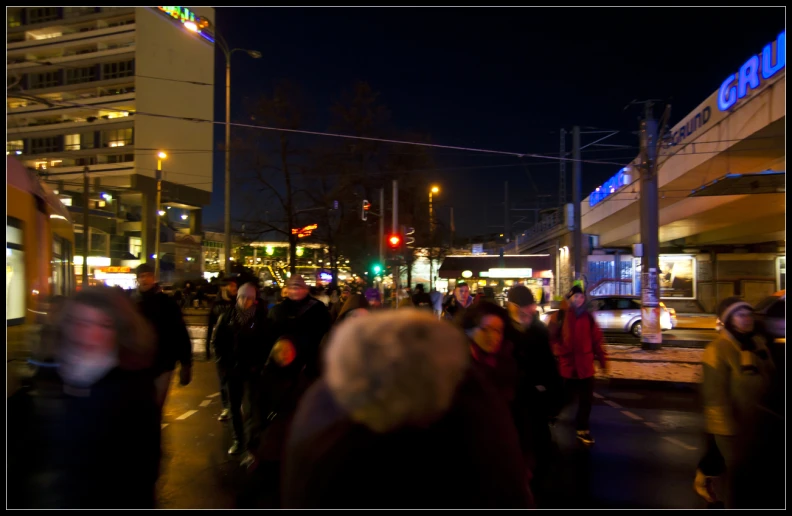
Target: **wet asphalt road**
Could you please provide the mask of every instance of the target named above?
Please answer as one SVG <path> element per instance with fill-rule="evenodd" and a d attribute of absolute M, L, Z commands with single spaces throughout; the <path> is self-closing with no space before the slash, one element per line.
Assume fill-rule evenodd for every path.
<path fill-rule="evenodd" d="M 649 384 L 612 381 L 598 384 L 592 415 L 591 431 L 597 442 L 591 447 L 582 446 L 576 441 L 572 424 L 574 406 L 568 407 L 553 431 L 559 450 L 549 494 L 543 501 L 548 508 L 705 508 L 705 503 L 692 491 L 692 481 L 703 446 L 701 434 L 702 423 L 695 386 L 659 383 Z M 235 508 L 248 476 L 238 465 L 239 457 L 230 458 L 226 452 L 230 445 L 229 424 L 216 421 L 221 406 L 213 363 L 197 361 L 194 367 L 194 381 L 187 387 L 173 386 L 166 405 L 163 434 L 164 449 L 163 472 L 159 485 L 159 507 L 164 508 Z"/>

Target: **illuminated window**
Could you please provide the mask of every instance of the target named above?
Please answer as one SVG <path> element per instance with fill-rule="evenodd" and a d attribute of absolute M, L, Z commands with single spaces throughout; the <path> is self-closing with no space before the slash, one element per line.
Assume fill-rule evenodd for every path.
<path fill-rule="evenodd" d="M 7 326 L 16 325 L 24 323 L 26 294 L 25 283 L 25 266 L 23 240 L 23 225 L 21 221 L 12 217 L 7 217 L 6 290 L 6 300 Z"/>
<path fill-rule="evenodd" d="M 22 140 L 7 141 L 7 155 L 19 155 L 23 153 L 24 149 L 24 141 Z"/>
<path fill-rule="evenodd" d="M 64 146 L 65 150 L 78 150 L 82 147 L 80 147 L 81 134 L 72 134 L 70 135 L 65 135 L 64 140 Z"/>
<path fill-rule="evenodd" d="M 36 170 L 46 170 L 47 168 L 47 161 L 37 161 L 36 163 L 35 161 L 35 166 Z"/>
<path fill-rule="evenodd" d="M 135 256 L 139 256 L 141 252 L 142 246 L 142 239 L 137 237 L 129 237 L 129 253 Z"/>
<path fill-rule="evenodd" d="M 102 131 L 102 141 L 103 147 L 121 147 L 127 145 L 131 145 L 133 142 L 133 128 L 124 128 L 126 129 L 121 129 L 106 131 Z"/>

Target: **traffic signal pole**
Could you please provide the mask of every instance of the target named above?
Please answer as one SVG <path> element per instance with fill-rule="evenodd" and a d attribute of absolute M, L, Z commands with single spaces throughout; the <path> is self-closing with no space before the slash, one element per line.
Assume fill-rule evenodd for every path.
<path fill-rule="evenodd" d="M 392 233 L 397 233 L 398 229 L 398 181 L 393 179 L 392 186 L 392 194 L 393 198 L 392 211 Z M 398 294 L 399 286 L 400 266 L 396 266 L 393 275 L 394 308 L 398 308 Z"/>
<path fill-rule="evenodd" d="M 380 204 L 379 231 L 379 263 L 383 268 L 385 264 L 384 259 L 384 221 L 386 212 L 384 202 L 384 188 L 380 188 Z M 380 299 L 382 299 L 384 294 L 384 288 L 382 278 L 379 282 L 378 288 L 380 293 Z M 382 277 L 385 273 L 384 269 L 382 271 Z"/>

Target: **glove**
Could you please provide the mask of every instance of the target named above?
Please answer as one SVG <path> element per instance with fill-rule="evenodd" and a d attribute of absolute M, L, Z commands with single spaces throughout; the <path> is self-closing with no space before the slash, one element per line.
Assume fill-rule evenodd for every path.
<path fill-rule="evenodd" d="M 191 381 L 191 376 L 192 368 L 190 365 L 186 366 L 182 365 L 180 371 L 180 385 L 187 386 Z"/>

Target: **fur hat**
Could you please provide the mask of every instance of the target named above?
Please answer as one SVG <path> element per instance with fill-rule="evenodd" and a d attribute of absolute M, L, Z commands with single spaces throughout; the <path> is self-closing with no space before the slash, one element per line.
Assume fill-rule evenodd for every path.
<path fill-rule="evenodd" d="M 325 354 L 325 380 L 334 399 L 353 420 L 376 432 L 384 433 L 406 426 L 430 424 L 444 415 L 451 405 L 458 386 L 462 381 L 469 366 L 470 354 L 464 334 L 447 322 L 439 321 L 430 313 L 414 309 L 377 311 L 366 317 L 346 320 L 332 333 Z"/>
<path fill-rule="evenodd" d="M 729 322 L 729 318 L 739 309 L 747 309 L 753 312 L 753 307 L 741 298 L 736 296 L 732 296 L 723 300 L 719 305 L 717 313 L 721 322 L 725 325 Z"/>

